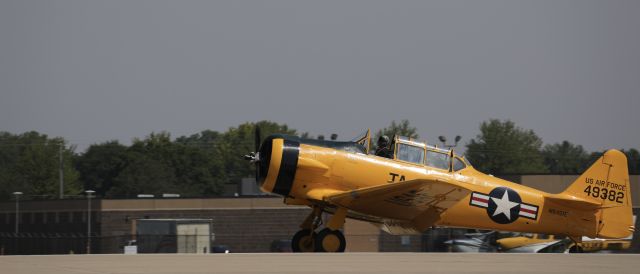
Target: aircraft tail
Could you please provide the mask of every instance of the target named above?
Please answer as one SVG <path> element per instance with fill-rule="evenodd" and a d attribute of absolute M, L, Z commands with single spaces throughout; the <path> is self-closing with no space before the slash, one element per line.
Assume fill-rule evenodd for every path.
<path fill-rule="evenodd" d="M 630 185 L 626 155 L 617 150 L 609 150 L 601 157 L 562 193 L 559 196 L 568 198 L 582 205 L 581 208 L 587 205 L 592 208 L 596 209 L 596 236 L 602 238 L 623 238 L 629 236 L 634 230 Z"/>

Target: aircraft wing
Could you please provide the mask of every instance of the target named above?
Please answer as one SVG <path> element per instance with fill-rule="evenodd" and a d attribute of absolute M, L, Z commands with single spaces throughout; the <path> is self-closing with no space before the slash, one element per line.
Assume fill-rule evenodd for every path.
<path fill-rule="evenodd" d="M 326 196 L 324 200 L 330 203 L 364 214 L 378 216 L 383 218 L 414 222 L 416 227 L 431 226 L 442 212 L 455 204 L 469 194 L 469 190 L 459 186 L 440 179 L 429 180 L 425 179 L 417 179 L 413 180 L 359 189 Z M 426 224 L 427 220 L 432 218 L 436 218 L 430 224 Z"/>

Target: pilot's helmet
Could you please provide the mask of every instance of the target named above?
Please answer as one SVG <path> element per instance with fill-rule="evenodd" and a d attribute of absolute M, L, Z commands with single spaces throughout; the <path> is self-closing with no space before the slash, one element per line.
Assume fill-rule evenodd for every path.
<path fill-rule="evenodd" d="M 377 142 L 378 146 L 380 147 L 384 147 L 388 146 L 389 142 L 389 137 L 385 135 L 381 135 L 383 136 L 380 136 Z"/>

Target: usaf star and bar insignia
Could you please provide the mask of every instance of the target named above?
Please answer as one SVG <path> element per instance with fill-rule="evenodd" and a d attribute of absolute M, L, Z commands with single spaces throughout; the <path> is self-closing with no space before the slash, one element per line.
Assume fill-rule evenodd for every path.
<path fill-rule="evenodd" d="M 485 194 L 477 192 L 472 192 L 470 200 L 470 205 L 482 208 L 486 208 L 489 218 L 497 223 L 504 224 L 512 223 L 520 217 L 536 220 L 538 212 L 538 206 L 522 202 L 520 195 L 512 189 L 505 187 L 496 187 L 489 194 Z"/>

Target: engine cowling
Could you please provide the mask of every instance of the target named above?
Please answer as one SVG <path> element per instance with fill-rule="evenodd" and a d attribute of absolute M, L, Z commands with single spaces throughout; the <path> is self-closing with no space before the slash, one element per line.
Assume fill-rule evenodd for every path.
<path fill-rule="evenodd" d="M 257 181 L 263 191 L 281 195 L 285 197 L 289 195 L 294 182 L 300 150 L 300 142 L 283 135 L 271 135 L 265 139 L 261 145 L 259 150 L 260 160 L 256 166 L 257 170 Z"/>

